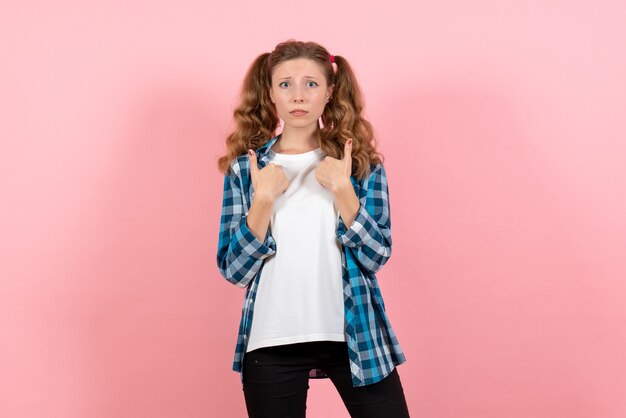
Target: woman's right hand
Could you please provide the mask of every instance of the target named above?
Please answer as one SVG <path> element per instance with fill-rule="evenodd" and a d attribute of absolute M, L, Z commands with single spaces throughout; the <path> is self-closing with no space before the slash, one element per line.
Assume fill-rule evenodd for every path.
<path fill-rule="evenodd" d="M 252 184 L 255 196 L 263 196 L 269 199 L 273 202 L 286 190 L 289 184 L 289 180 L 285 174 L 282 166 L 270 163 L 261 169 L 258 168 L 256 153 L 252 150 L 248 150 L 248 154 Z"/>

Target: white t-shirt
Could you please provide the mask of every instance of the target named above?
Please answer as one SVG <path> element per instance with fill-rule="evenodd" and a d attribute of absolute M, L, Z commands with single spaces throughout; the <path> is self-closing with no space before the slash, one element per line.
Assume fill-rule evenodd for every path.
<path fill-rule="evenodd" d="M 336 341 L 345 341 L 344 326 L 344 307 L 341 256 L 341 245 L 335 237 L 339 214 L 334 203 L 332 192 L 321 185 L 315 177 L 315 170 L 323 156 L 321 148 L 299 154 L 279 154 L 270 149 L 270 162 L 281 165 L 290 182 L 286 191 L 275 201 L 269 227 L 276 244 L 276 253 L 265 260 L 256 294 L 252 324 L 246 352 L 262 347 L 323 340 Z"/>

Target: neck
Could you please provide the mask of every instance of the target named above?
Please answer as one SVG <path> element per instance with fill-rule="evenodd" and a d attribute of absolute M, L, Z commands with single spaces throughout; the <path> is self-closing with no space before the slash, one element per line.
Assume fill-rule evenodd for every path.
<path fill-rule="evenodd" d="M 319 131 L 320 132 L 319 126 L 313 126 L 312 129 L 308 127 L 304 128 L 295 128 L 285 125 L 279 139 L 273 147 L 276 152 L 288 152 L 299 153 L 309 151 L 318 148 L 320 145 Z"/>

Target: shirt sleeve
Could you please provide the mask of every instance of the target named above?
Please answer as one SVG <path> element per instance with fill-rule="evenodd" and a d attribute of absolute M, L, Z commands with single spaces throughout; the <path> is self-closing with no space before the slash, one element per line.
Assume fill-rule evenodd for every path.
<path fill-rule="evenodd" d="M 259 241 L 249 228 L 247 224 L 247 213 L 244 213 L 244 208 L 240 184 L 231 167 L 229 173 L 224 178 L 224 184 L 217 258 L 217 264 L 221 275 L 229 282 L 241 288 L 246 287 L 259 271 L 264 259 L 274 254 L 276 250 L 276 244 L 268 229 L 263 243 Z"/>
<path fill-rule="evenodd" d="M 371 275 L 376 273 L 390 258 L 392 246 L 389 197 L 386 173 L 382 164 L 378 164 L 372 171 L 364 183 L 366 189 L 365 204 L 360 199 L 360 206 L 351 227 L 347 229 L 340 215 L 336 233 L 339 242 L 352 250 L 362 268 Z"/>

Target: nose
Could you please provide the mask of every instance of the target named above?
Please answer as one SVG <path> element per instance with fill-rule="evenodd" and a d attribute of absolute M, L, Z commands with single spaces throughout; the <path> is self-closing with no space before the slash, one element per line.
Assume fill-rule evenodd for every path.
<path fill-rule="evenodd" d="M 300 86 L 296 86 L 294 89 L 294 94 L 293 99 L 294 103 L 299 103 L 303 102 L 303 94 L 302 89 Z"/>

